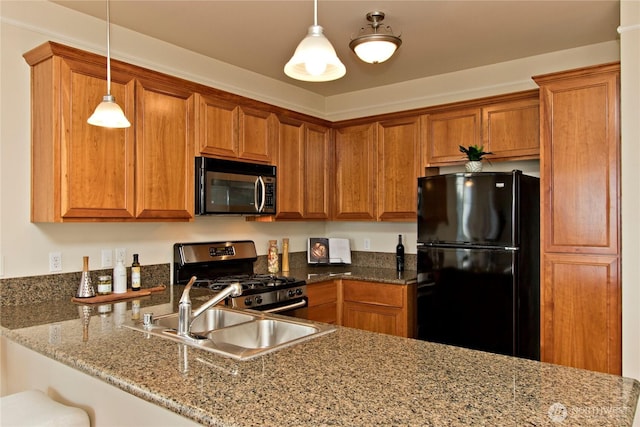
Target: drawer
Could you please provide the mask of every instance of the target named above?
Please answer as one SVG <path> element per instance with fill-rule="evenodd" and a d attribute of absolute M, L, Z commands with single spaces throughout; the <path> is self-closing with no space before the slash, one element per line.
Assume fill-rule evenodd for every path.
<path fill-rule="evenodd" d="M 343 280 L 343 297 L 345 301 L 349 301 L 361 303 L 378 305 L 401 308 L 405 306 L 406 285 L 396 285 L 371 282 Z"/>

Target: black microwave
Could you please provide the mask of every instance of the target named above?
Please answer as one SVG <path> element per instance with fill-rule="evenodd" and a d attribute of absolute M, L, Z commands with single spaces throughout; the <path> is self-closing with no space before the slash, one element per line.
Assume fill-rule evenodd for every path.
<path fill-rule="evenodd" d="M 276 213 L 276 166 L 225 160 L 203 157 L 195 157 L 195 187 L 196 215 L 232 214 L 241 215 L 272 215 Z"/>

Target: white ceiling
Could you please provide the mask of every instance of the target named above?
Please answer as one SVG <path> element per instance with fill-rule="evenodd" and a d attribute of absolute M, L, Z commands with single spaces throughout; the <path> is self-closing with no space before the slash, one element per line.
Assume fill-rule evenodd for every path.
<path fill-rule="evenodd" d="M 343 93 L 500 62 L 618 39 L 620 0 L 572 0 L 566 1 L 544 0 L 529 1 L 521 0 L 486 1 L 482 0 L 416 0 L 410 1 L 388 0 L 318 0 L 318 21 L 347 69 L 346 77 L 332 82 L 309 83 L 294 80 L 284 75 L 283 68 L 313 22 L 313 0 L 270 1 L 266 0 L 111 0 L 110 14 L 112 23 L 242 68 L 295 85 L 325 96 Z M 396 35 L 401 35 L 404 44 L 388 62 L 374 65 L 361 62 L 348 47 L 349 42 L 366 23 L 366 13 L 376 9 L 387 14 L 384 23 L 391 26 Z M 106 2 L 91 0 L 50 0 L 55 3 L 102 19 L 106 18 Z"/>

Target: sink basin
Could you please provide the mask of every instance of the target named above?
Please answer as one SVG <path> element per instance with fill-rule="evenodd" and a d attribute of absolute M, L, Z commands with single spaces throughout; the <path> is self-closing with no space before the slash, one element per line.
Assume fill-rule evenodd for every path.
<path fill-rule="evenodd" d="M 272 315 L 256 311 L 232 309 L 217 306 L 207 310 L 193 322 L 190 337 L 185 337 L 177 335 L 178 321 L 178 314 L 174 313 L 154 319 L 153 324 L 145 326 L 139 321 L 132 324 L 125 323 L 123 326 L 148 334 L 179 342 L 193 347 L 238 360 L 247 360 L 259 356 L 330 333 L 336 329 L 333 325 L 310 322 L 300 319 Z"/>
<path fill-rule="evenodd" d="M 223 345 L 232 345 L 249 349 L 256 349 L 273 347 L 291 341 L 306 337 L 312 335 L 318 331 L 316 327 L 282 320 L 266 319 L 261 319 L 238 325 L 211 332 L 207 338 L 211 340 L 214 344 Z"/>
<path fill-rule="evenodd" d="M 226 309 L 219 307 L 215 307 L 206 311 L 193 322 L 191 328 L 192 333 L 200 335 L 205 335 L 209 332 L 218 329 L 242 323 L 251 321 L 257 318 L 253 315 L 235 310 Z M 154 321 L 154 326 L 166 329 L 178 330 L 178 313 L 174 313 L 159 318 Z"/>

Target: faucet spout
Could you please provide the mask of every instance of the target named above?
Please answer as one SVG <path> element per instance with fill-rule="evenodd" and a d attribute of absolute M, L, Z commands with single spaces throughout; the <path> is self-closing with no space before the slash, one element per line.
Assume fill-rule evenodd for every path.
<path fill-rule="evenodd" d="M 202 305 L 192 312 L 192 308 L 189 293 L 197 277 L 193 276 L 185 288 L 179 302 L 178 327 L 178 335 L 187 337 L 191 336 L 191 326 L 194 320 L 198 318 L 202 314 L 211 307 L 217 304 L 229 296 L 238 296 L 242 294 L 242 285 L 238 282 L 232 283 Z"/>

